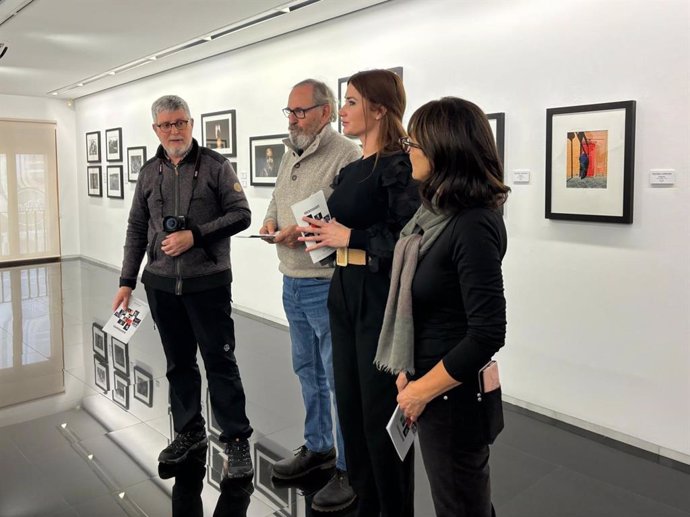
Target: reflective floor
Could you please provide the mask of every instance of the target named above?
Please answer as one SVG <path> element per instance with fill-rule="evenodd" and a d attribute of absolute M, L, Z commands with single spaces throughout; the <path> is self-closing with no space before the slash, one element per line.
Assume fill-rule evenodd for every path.
<path fill-rule="evenodd" d="M 236 481 L 222 479 L 223 453 L 212 418 L 208 418 L 210 445 L 175 468 L 159 467 L 156 455 L 169 443 L 171 430 L 163 353 L 151 320 L 145 320 L 128 346 L 102 332 L 117 283 L 117 272 L 85 261 L 71 260 L 58 264 L 0 271 L 0 517 L 29 516 L 170 516 L 233 516 L 317 516 L 310 506 L 312 494 L 327 481 L 329 472 L 319 472 L 293 486 L 276 485 L 271 479 L 271 465 L 303 444 L 302 425 L 304 414 L 298 382 L 291 370 L 288 330 L 236 314 L 237 355 L 247 396 L 249 417 L 255 430 L 251 443 L 256 474 L 252 480 Z M 548 517 L 561 516 L 690 517 L 690 468 L 672 468 L 531 417 L 507 407 L 506 428 L 492 449 L 493 498 L 499 517 Z M 416 456 L 416 516 L 434 516 L 421 457 Z M 352 515 L 352 510 L 326 514 L 336 517 Z"/>

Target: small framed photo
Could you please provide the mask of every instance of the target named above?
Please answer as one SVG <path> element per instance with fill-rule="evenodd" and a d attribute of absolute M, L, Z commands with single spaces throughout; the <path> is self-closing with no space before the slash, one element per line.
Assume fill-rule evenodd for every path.
<path fill-rule="evenodd" d="M 545 217 L 551 219 L 631 224 L 633 219 L 633 180 L 635 132 L 635 101 L 616 102 L 547 109 L 547 117 Z"/>
<path fill-rule="evenodd" d="M 107 189 L 107 197 L 111 198 L 120 199 L 124 199 L 123 182 L 123 165 L 109 165 L 106 167 Z"/>
<path fill-rule="evenodd" d="M 99 163 L 101 160 L 101 145 L 100 130 L 95 132 L 90 132 L 86 133 L 86 149 L 87 163 Z"/>
<path fill-rule="evenodd" d="M 122 128 L 114 128 L 105 130 L 106 160 L 106 161 L 113 162 L 118 162 L 122 161 Z"/>
<path fill-rule="evenodd" d="M 134 398 L 145 404 L 149 407 L 153 407 L 153 376 L 148 372 L 138 366 L 133 366 L 133 372 Z"/>
<path fill-rule="evenodd" d="M 210 390 L 207 389 L 206 405 L 207 413 L 207 418 L 206 420 L 209 434 L 214 435 L 220 437 L 222 430 L 218 424 L 214 414 L 213 409 L 211 403 L 210 394 Z"/>
<path fill-rule="evenodd" d="M 278 515 L 288 517 L 297 517 L 296 498 L 296 488 L 287 486 L 277 487 L 271 481 L 273 465 L 284 457 L 271 450 L 262 442 L 256 442 L 255 447 L 254 466 L 256 471 L 255 476 L 255 486 L 258 492 L 262 494 L 278 511 L 272 515 Z"/>
<path fill-rule="evenodd" d="M 504 163 L 505 133 L 505 113 L 495 113 L 487 114 L 487 116 L 494 138 L 499 157 L 503 165 Z"/>
<path fill-rule="evenodd" d="M 128 378 L 125 377 L 116 370 L 113 377 L 113 386 L 112 397 L 113 401 L 127 411 L 129 408 L 129 387 Z"/>
<path fill-rule="evenodd" d="M 106 334 L 103 330 L 102 326 L 96 323 L 92 323 L 92 348 L 95 354 L 99 355 L 105 363 L 108 361 L 108 352 L 107 345 Z"/>
<path fill-rule="evenodd" d="M 109 374 L 108 367 L 107 363 L 102 360 L 97 354 L 94 354 L 94 381 L 95 385 L 99 388 L 105 393 L 107 393 L 109 389 Z"/>
<path fill-rule="evenodd" d="M 288 134 L 254 137 L 250 137 L 250 184 L 254 186 L 275 186 L 279 166 L 283 156 L 287 149 L 282 140 L 288 138 Z"/>
<path fill-rule="evenodd" d="M 129 355 L 128 344 L 121 341 L 111 336 L 112 348 L 112 362 L 114 370 L 120 372 L 125 376 L 129 377 Z"/>
<path fill-rule="evenodd" d="M 227 157 L 237 157 L 236 140 L 236 110 L 228 110 L 226 111 L 214 112 L 201 115 L 202 145 L 215 151 Z"/>
<path fill-rule="evenodd" d="M 207 463 L 208 467 L 207 472 L 207 479 L 209 484 L 218 490 L 220 490 L 223 474 L 224 465 L 226 457 L 224 451 L 224 446 L 216 436 L 210 435 L 208 441 L 208 459 Z"/>
<path fill-rule="evenodd" d="M 128 178 L 128 182 L 136 182 L 138 179 L 139 173 L 143 165 L 147 159 L 147 148 L 142 146 L 143 147 L 131 147 L 127 148 Z"/>
<path fill-rule="evenodd" d="M 102 168 L 99 164 L 99 166 L 87 166 L 87 173 L 88 187 L 87 191 L 89 196 L 94 197 L 103 197 L 102 188 Z"/>

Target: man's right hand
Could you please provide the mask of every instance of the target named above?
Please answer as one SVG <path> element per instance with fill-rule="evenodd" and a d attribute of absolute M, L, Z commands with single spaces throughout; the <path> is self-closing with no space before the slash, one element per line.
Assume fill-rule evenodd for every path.
<path fill-rule="evenodd" d="M 279 234 L 274 239 L 275 244 L 283 245 L 293 249 L 303 245 L 300 241 L 296 240 L 301 236 L 301 232 L 297 230 L 298 226 L 296 224 L 284 228 L 280 230 Z"/>
<path fill-rule="evenodd" d="M 114 312 L 120 307 L 126 310 L 128 307 L 130 296 L 131 298 L 132 288 L 124 286 L 119 288 L 117 292 L 113 301 L 112 310 Z"/>
<path fill-rule="evenodd" d="M 263 235 L 267 235 L 267 237 L 261 239 L 265 242 L 269 244 L 275 244 L 275 238 L 273 235 L 276 231 L 276 227 L 274 221 L 268 220 L 259 230 L 259 234 Z"/>

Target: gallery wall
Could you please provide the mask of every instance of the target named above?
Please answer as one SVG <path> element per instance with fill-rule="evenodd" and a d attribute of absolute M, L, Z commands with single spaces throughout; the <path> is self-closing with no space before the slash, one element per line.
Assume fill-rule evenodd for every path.
<path fill-rule="evenodd" d="M 414 109 L 429 99 L 455 94 L 474 101 L 487 112 L 505 112 L 505 178 L 513 190 L 504 215 L 510 239 L 504 269 L 509 324 L 506 347 L 498 354 L 507 400 L 690 464 L 690 198 L 688 191 L 690 124 L 690 59 L 688 3 L 684 0 L 664 0 L 651 9 L 646 1 L 582 1 L 577 4 L 532 0 L 477 2 L 451 0 L 397 1 L 76 101 L 76 166 L 66 184 L 75 185 L 78 202 L 61 206 L 67 220 L 78 222 L 80 254 L 119 268 L 134 183 L 126 185 L 124 200 L 87 197 L 85 151 L 81 143 L 86 132 L 122 127 L 124 147 L 146 145 L 151 157 L 157 144 L 148 110 L 153 99 L 173 92 L 187 99 L 197 121 L 193 134 L 200 140 L 200 114 L 236 109 L 239 171 L 249 171 L 249 137 L 285 133 L 287 122 L 281 112 L 292 84 L 306 77 L 316 77 L 336 88 L 338 78 L 366 68 L 403 66 L 408 99 L 407 119 Z M 548 220 L 544 218 L 546 108 L 625 100 L 637 100 L 633 225 Z M 256 240 L 232 239 L 235 306 L 275 321 L 286 322 L 281 304 L 281 279 L 272 247 Z M 253 213 L 252 231 L 259 229 L 271 195 L 270 187 L 248 187 L 246 191 Z M 662 188 L 649 186 L 649 169 L 675 169 L 676 184 Z M 530 183 L 513 184 L 513 170 L 530 170 Z"/>

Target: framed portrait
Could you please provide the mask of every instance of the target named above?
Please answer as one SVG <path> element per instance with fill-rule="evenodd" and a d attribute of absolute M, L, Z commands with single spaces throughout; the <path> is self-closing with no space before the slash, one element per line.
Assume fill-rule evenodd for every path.
<path fill-rule="evenodd" d="M 123 182 L 123 165 L 108 165 L 106 168 L 107 192 L 107 197 L 111 198 L 120 199 L 124 199 Z"/>
<path fill-rule="evenodd" d="M 225 457 L 224 450 L 224 445 L 220 442 L 218 437 L 212 435 L 208 437 L 208 447 L 207 476 L 208 484 L 220 491 L 221 482 L 223 478 L 223 473 Z"/>
<path fill-rule="evenodd" d="M 129 376 L 129 357 L 128 344 L 121 341 L 111 336 L 112 348 L 112 359 L 113 369 L 120 372 L 125 376 Z"/>
<path fill-rule="evenodd" d="M 143 147 L 131 147 L 127 148 L 128 178 L 128 182 L 136 182 L 138 179 L 139 173 L 143 165 L 147 159 L 147 148 L 142 146 Z"/>
<path fill-rule="evenodd" d="M 283 486 L 277 487 L 271 481 L 273 465 L 278 461 L 284 458 L 273 451 L 263 442 L 256 442 L 254 450 L 255 484 L 256 490 L 264 496 L 278 510 L 272 515 L 278 515 L 282 517 L 297 517 L 296 498 L 296 487 Z"/>
<path fill-rule="evenodd" d="M 94 353 L 94 381 L 95 385 L 99 388 L 105 393 L 107 393 L 109 389 L 109 377 L 108 364 L 102 360 L 100 356 Z"/>
<path fill-rule="evenodd" d="M 86 149 L 87 163 L 99 163 L 101 160 L 101 145 L 100 130 L 95 132 L 90 132 L 86 133 Z"/>
<path fill-rule="evenodd" d="M 129 408 L 129 391 L 128 378 L 123 376 L 120 372 L 114 370 L 112 397 L 113 401 L 127 411 Z"/>
<path fill-rule="evenodd" d="M 133 366 L 133 393 L 135 398 L 149 407 L 153 407 L 153 375 L 139 366 Z"/>
<path fill-rule="evenodd" d="M 351 76 L 347 76 L 338 79 L 338 99 L 337 110 L 344 105 L 347 86 L 347 84 Z M 402 81 L 403 77 L 403 67 L 395 67 L 387 69 L 392 72 L 393 72 L 401 78 Z M 338 132 L 342 134 L 342 125 L 339 113 L 337 115 L 337 122 Z"/>
<path fill-rule="evenodd" d="M 206 406 L 207 416 L 206 420 L 209 434 L 214 435 L 220 437 L 222 430 L 218 424 L 213 411 L 210 398 L 210 390 L 207 389 Z"/>
<path fill-rule="evenodd" d="M 631 224 L 633 219 L 633 197 L 635 126 L 635 101 L 616 102 L 547 109 L 547 117 L 545 217 L 551 219 Z"/>
<path fill-rule="evenodd" d="M 108 352 L 107 345 L 106 334 L 103 330 L 102 326 L 96 323 L 92 323 L 92 346 L 93 352 L 101 357 L 104 362 L 108 362 Z"/>
<path fill-rule="evenodd" d="M 505 113 L 495 113 L 487 114 L 487 116 L 494 138 L 500 160 L 502 164 L 504 164 L 505 128 Z"/>
<path fill-rule="evenodd" d="M 274 135 L 255 137 L 250 137 L 250 184 L 254 186 L 274 186 L 276 181 L 279 165 L 287 149 L 282 140 L 288 138 L 287 134 Z"/>
<path fill-rule="evenodd" d="M 223 111 L 204 114 L 201 115 L 202 145 L 211 149 L 227 157 L 237 157 L 236 140 L 236 110 Z"/>
<path fill-rule="evenodd" d="M 106 161 L 113 162 L 117 162 L 122 161 L 122 128 L 113 128 L 105 130 L 106 159 Z"/>
<path fill-rule="evenodd" d="M 102 168 L 99 164 L 99 166 L 87 166 L 87 180 L 88 184 L 87 189 L 88 196 L 95 197 L 103 197 L 102 188 Z"/>

